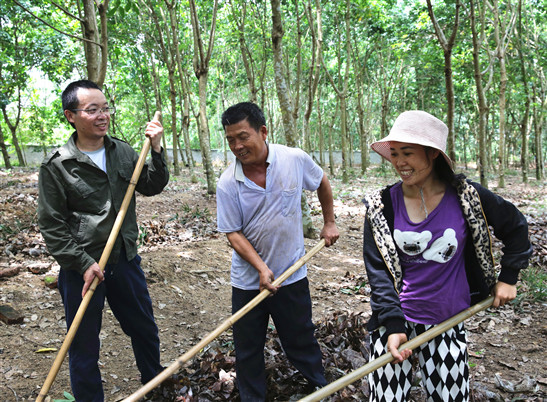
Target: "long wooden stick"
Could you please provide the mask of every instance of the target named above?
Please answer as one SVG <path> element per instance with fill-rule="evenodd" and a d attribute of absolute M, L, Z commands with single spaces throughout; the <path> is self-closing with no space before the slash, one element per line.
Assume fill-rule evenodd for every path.
<path fill-rule="evenodd" d="M 99 282 L 98 276 L 95 278 L 87 291 L 82 301 L 53 364 L 36 400 L 38 402 L 43 401 L 49 391 L 52 384 L 55 379 L 65 357 L 75 336 L 87 308 Z M 102 271 L 104 271 L 127 211 L 150 148 L 150 139 L 146 138 L 144 143 L 128 187 L 105 247 L 98 263 Z M 160 121 L 162 112 L 156 111 L 153 120 Z"/>
<path fill-rule="evenodd" d="M 132 395 L 123 400 L 123 402 L 137 401 L 163 382 L 173 374 L 179 371 L 183 364 L 195 355 L 207 345 L 215 339 L 222 333 L 229 328 L 262 301 L 272 293 L 268 289 L 263 289 L 259 294 L 243 307 L 227 319 L 213 331 L 210 333 L 197 344 L 180 357 L 174 362 Z M 311 250 L 290 267 L 271 284 L 274 286 L 278 286 L 301 267 L 325 246 L 325 240 L 321 239 Z"/>
<path fill-rule="evenodd" d="M 369 362 L 360 368 L 344 376 L 311 394 L 301 399 L 300 402 L 305 402 L 318 401 L 349 385 L 359 379 L 393 361 L 394 359 L 390 351 Z M 427 331 L 405 343 L 399 347 L 399 351 L 406 349 L 414 349 L 429 341 L 470 317 L 492 305 L 494 298 L 495 297 L 491 296 L 486 299 L 439 324 L 431 328 Z"/>

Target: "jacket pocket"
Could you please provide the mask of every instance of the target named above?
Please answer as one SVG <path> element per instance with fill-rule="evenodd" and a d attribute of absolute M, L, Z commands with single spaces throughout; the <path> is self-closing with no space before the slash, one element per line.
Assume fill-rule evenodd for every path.
<path fill-rule="evenodd" d="M 133 164 L 129 162 L 125 161 L 121 162 L 119 168 L 118 173 L 122 180 L 125 182 L 129 183 L 133 174 L 134 168 Z"/>
<path fill-rule="evenodd" d="M 97 191 L 97 188 L 92 187 L 84 181 L 83 180 L 79 180 L 74 183 L 74 187 L 80 197 L 85 199 L 87 198 L 93 193 Z"/>

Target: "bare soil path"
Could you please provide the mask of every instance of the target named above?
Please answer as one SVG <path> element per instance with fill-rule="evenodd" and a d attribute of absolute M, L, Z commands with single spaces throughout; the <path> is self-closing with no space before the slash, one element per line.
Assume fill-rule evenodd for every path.
<path fill-rule="evenodd" d="M 168 365 L 213 330 L 231 314 L 229 273 L 231 250 L 224 235 L 217 233 L 215 197 L 207 195 L 203 179 L 195 185 L 183 177 L 173 180 L 162 194 L 153 198 L 138 197 L 138 213 L 141 230 L 141 254 L 160 331 L 162 362 Z M 0 305 L 9 304 L 23 315 L 23 322 L 16 324 L 0 323 L 0 401 L 35 400 L 57 352 L 47 350 L 60 348 L 66 329 L 59 291 L 45 287 L 44 277 L 56 275 L 56 265 L 47 252 L 36 224 L 37 170 L 10 171 L 0 171 L 0 269 L 7 275 L 0 279 Z M 364 324 L 370 310 L 369 297 L 362 257 L 362 226 L 364 213 L 361 200 L 366 192 L 394 180 L 393 174 L 382 175 L 380 170 L 376 170 L 365 179 L 353 179 L 349 186 L 333 179 L 337 222 L 342 236 L 334 247 L 322 250 L 309 262 L 309 275 L 316 322 L 330 381 L 360 366 L 365 335 Z M 542 401 L 547 399 L 546 357 L 547 317 L 545 304 L 523 299 L 518 304 L 481 313 L 467 322 L 473 395 L 474 401 Z M 233 362 L 230 331 L 226 332 L 180 375 L 186 383 L 176 396 L 166 393 L 163 400 L 235 400 L 237 395 L 230 372 Z M 104 312 L 100 363 L 107 401 L 119 401 L 137 390 L 140 384 L 130 344 L 107 305 Z M 511 200 L 527 215 L 536 251 L 533 261 L 545 281 L 547 247 L 545 185 L 532 182 L 527 187 L 517 183 L 518 178 L 509 176 L 509 185 L 498 193 Z M 295 399 L 294 394 L 305 392 L 272 340 L 267 347 L 269 370 L 272 382 L 271 400 Z M 63 392 L 71 392 L 66 359 L 49 394 L 53 400 L 67 399 Z M 360 381 L 334 396 L 331 400 L 364 400 L 368 391 L 366 381 Z M 318 229 L 320 225 L 319 202 L 311 193 L 309 198 Z M 311 248 L 317 240 L 306 239 L 307 249 Z M 412 398 L 422 400 L 417 388 Z M 6 273 L 11 269 L 19 272 L 11 277 Z"/>

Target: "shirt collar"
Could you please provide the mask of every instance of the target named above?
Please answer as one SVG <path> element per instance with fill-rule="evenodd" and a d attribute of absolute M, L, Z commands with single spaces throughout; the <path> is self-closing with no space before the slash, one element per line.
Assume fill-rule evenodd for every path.
<path fill-rule="evenodd" d="M 74 150 L 79 150 L 77 147 L 76 142 L 78 134 L 75 130 L 69 139 L 68 144 L 68 145 L 72 152 L 74 152 Z M 111 139 L 109 135 L 105 135 L 104 138 L 104 148 L 107 149 L 116 144 L 111 140 Z"/>
<path fill-rule="evenodd" d="M 244 174 L 242 165 L 239 159 L 236 158 L 235 165 L 234 176 L 237 181 L 244 182 L 245 180 L 245 176 Z M 273 153 L 269 147 L 269 145 L 267 141 L 265 142 L 268 150 L 268 155 L 266 161 L 266 162 L 269 166 L 272 162 L 274 157 Z"/>

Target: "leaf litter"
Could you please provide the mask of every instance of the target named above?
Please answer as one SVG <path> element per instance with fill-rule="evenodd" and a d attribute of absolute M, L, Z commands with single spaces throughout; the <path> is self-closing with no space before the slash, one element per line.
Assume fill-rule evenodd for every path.
<path fill-rule="evenodd" d="M 202 186 L 174 182 L 159 196 L 148 198 L 138 196 L 140 248 L 162 341 L 162 361 L 173 361 L 197 342 L 230 314 L 229 290 L 229 263 L 231 250 L 223 236 L 216 232 L 215 201 Z M 0 172 L 0 269 L 1 303 L 14 304 L 25 317 L 23 324 L 3 325 L 0 334 L 1 376 L 8 389 L 1 385 L 0 393 L 8 399 L 35 398 L 55 355 L 46 351 L 60 348 L 66 329 L 58 290 L 47 288 L 44 279 L 56 276 L 58 268 L 47 252 L 36 223 L 37 175 L 35 170 L 14 170 L 8 173 Z M 370 311 L 369 305 L 370 291 L 361 261 L 363 209 L 360 202 L 366 189 L 382 185 L 382 177 L 357 179 L 349 185 L 333 180 L 338 225 L 344 237 L 331 249 L 322 251 L 308 264 L 317 338 L 322 350 L 327 379 L 330 383 L 368 362 L 368 334 L 366 324 Z M 546 399 L 546 387 L 543 340 L 547 335 L 545 301 L 538 302 L 536 298 L 521 298 L 517 305 L 480 313 L 466 322 L 469 344 L 472 401 L 506 400 L 537 401 Z M 235 358 L 230 331 L 223 334 L 177 373 L 168 386 L 156 389 L 149 399 L 170 401 L 222 401 L 238 399 L 235 371 Z M 138 375 L 130 347 L 109 309 L 105 306 L 100 363 L 107 400 L 121 400 L 139 388 Z M 286 360 L 273 326 L 269 328 L 265 351 L 269 400 L 296 400 L 312 392 L 305 380 Z M 526 215 L 535 250 L 531 262 L 539 274 L 544 274 L 547 263 L 547 223 L 545 207 L 534 202 L 545 194 L 544 187 L 513 184 L 499 193 L 516 203 Z M 367 400 L 369 391 L 366 379 L 361 379 L 328 398 L 332 401 Z M 66 361 L 50 393 L 53 397 L 70 399 Z M 309 199 L 317 228 L 320 224 L 319 202 L 311 193 Z M 417 376 L 411 395 L 412 401 L 421 401 L 425 398 Z M 531 291 L 521 282 L 519 293 Z M 500 242 L 495 242 L 495 252 L 499 255 Z"/>

